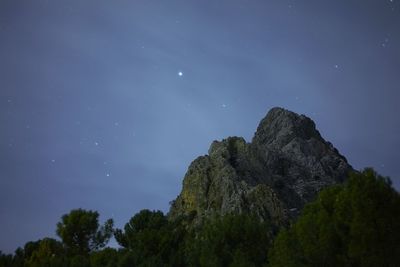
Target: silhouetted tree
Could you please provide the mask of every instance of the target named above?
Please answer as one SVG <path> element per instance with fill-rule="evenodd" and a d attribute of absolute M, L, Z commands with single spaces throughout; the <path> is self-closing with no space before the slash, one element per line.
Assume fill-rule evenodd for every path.
<path fill-rule="evenodd" d="M 69 256 L 69 266 L 67 267 L 91 267 L 90 264 L 90 262 L 88 258 L 82 255 L 71 255 L 73 256 Z"/>
<path fill-rule="evenodd" d="M 167 219 L 161 211 L 142 210 L 128 221 L 124 228 L 124 231 L 117 229 L 114 234 L 117 241 L 120 245 L 130 250 L 133 254 L 137 265 L 147 262 L 156 266 L 161 264 L 160 253 L 162 246 L 164 236 L 166 232 L 166 227 L 168 223 Z"/>
<path fill-rule="evenodd" d="M 271 241 L 271 229 L 269 224 L 265 222 L 261 222 L 258 218 L 253 216 L 244 214 L 240 215 L 232 215 L 234 214 L 207 221 L 202 227 L 193 241 L 189 250 L 190 266 L 260 266 L 266 262 L 267 250 Z"/>
<path fill-rule="evenodd" d="M 12 266 L 13 262 L 13 256 L 10 254 L 3 254 L 1 250 L 0 253 L 0 267 L 7 267 Z"/>
<path fill-rule="evenodd" d="M 118 267 L 119 256 L 119 252 L 115 249 L 111 248 L 105 248 L 102 250 L 93 252 L 90 256 L 90 261 L 91 267 Z"/>
<path fill-rule="evenodd" d="M 392 188 L 390 180 L 379 175 L 371 169 L 367 169 L 361 173 L 353 173 L 344 185 L 336 186 L 323 190 L 319 195 L 316 201 L 307 205 L 299 219 L 290 229 L 282 231 L 278 236 L 270 253 L 270 266 L 277 266 L 364 266 L 400 266 L 400 195 Z"/>
<path fill-rule="evenodd" d="M 62 240 L 67 249 L 67 253 L 74 255 L 87 255 L 89 252 L 97 250 L 105 246 L 112 235 L 113 229 L 113 220 L 111 219 L 107 220 L 104 225 L 100 227 L 98 220 L 99 214 L 93 211 L 88 211 L 81 209 L 71 210 L 70 214 L 65 214 L 57 225 L 57 234 Z"/>
<path fill-rule="evenodd" d="M 46 238 L 39 241 L 39 245 L 29 258 L 25 257 L 25 267 L 60 267 L 67 266 L 65 255 L 65 250 L 61 242 L 51 238 Z"/>

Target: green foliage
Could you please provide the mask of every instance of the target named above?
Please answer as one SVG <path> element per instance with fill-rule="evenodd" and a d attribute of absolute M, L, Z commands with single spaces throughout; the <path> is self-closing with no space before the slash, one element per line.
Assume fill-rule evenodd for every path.
<path fill-rule="evenodd" d="M 115 235 L 118 242 L 128 251 L 120 262 L 121 266 L 128 266 L 127 262 L 136 266 L 260 266 L 266 261 L 267 249 L 270 243 L 271 231 L 268 224 L 248 215 L 229 215 L 208 221 L 196 228 L 190 228 L 192 216 L 182 216 L 173 221 L 169 222 L 163 214 L 159 211 L 142 210 L 137 214 L 125 225 L 124 230 L 116 230 Z"/>
<path fill-rule="evenodd" d="M 113 229 L 113 220 L 111 219 L 107 220 L 104 226 L 99 226 L 98 218 L 100 216 L 97 212 L 82 210 L 84 209 L 72 210 L 69 214 L 65 214 L 57 225 L 57 235 L 61 238 L 67 249 L 69 254 L 74 255 L 87 255 L 92 251 L 98 250 L 100 248 L 104 247 L 112 235 Z"/>
<path fill-rule="evenodd" d="M 130 219 L 130 220 L 125 226 L 123 231 L 118 228 L 115 232 L 115 236 L 120 245 L 129 250 L 129 254 L 125 256 L 124 262 L 129 260 L 139 266 L 180 266 L 182 260 L 183 254 L 178 246 L 184 242 L 185 231 L 177 224 L 169 223 L 164 215 L 161 211 L 155 211 L 143 210 Z"/>
<path fill-rule="evenodd" d="M 25 249 L 19 248 L 16 249 L 15 254 L 13 258 L 13 262 L 12 266 L 15 267 L 22 267 L 24 266 L 24 262 L 26 257 L 31 255 L 35 248 L 35 247 L 39 245 L 39 241 L 35 241 L 37 242 L 28 242 L 26 246 L 25 244 Z"/>
<path fill-rule="evenodd" d="M 105 248 L 104 250 L 98 251 L 93 252 L 90 256 L 90 263 L 92 267 L 118 267 L 118 263 L 119 255 L 118 251 L 115 249 L 109 248 Z"/>
<path fill-rule="evenodd" d="M 16 250 L 16 257 L 28 259 L 31 257 L 34 252 L 38 250 L 40 246 L 41 240 L 37 240 L 39 241 L 30 241 L 25 244 L 23 249 L 20 248 Z"/>
<path fill-rule="evenodd" d="M 71 257 L 70 255 L 69 260 L 69 267 L 90 267 L 90 263 L 87 257 L 86 257 L 82 255 L 75 255 Z"/>
<path fill-rule="evenodd" d="M 270 252 L 270 262 L 271 266 L 371 266 L 400 266 L 400 196 L 392 187 L 389 179 L 379 176 L 371 169 L 367 169 L 361 173 L 353 173 L 345 185 L 332 187 L 324 190 L 320 193 L 317 200 L 306 206 L 297 222 L 288 230 L 282 231 L 275 240 L 273 248 Z"/>
<path fill-rule="evenodd" d="M 0 267 L 5 267 L 12 266 L 13 262 L 13 256 L 10 254 L 3 254 L 1 250 L 0 253 Z"/>
<path fill-rule="evenodd" d="M 50 238 L 46 238 L 39 241 L 39 246 L 32 252 L 30 257 L 25 256 L 26 261 L 25 266 L 30 267 L 59 267 L 66 266 L 65 251 L 62 244 L 58 241 L 54 239 Z"/>
<path fill-rule="evenodd" d="M 130 220 L 124 227 L 124 232 L 118 228 L 114 234 L 117 241 L 123 247 L 135 250 L 136 249 L 140 250 L 144 248 L 148 249 L 150 254 L 153 254 L 158 248 L 157 246 L 160 242 L 160 236 L 159 231 L 167 224 L 167 220 L 163 213 L 159 211 L 142 210 L 137 214 L 133 217 Z"/>
<path fill-rule="evenodd" d="M 127 250 L 121 250 L 119 254 L 118 267 L 131 267 L 136 266 L 135 263 L 135 256 L 131 251 Z"/>
<path fill-rule="evenodd" d="M 247 215 L 227 215 L 207 222 L 202 228 L 194 241 L 194 245 L 191 249 L 191 253 L 192 265 L 197 266 L 261 266 L 266 260 L 267 251 L 271 238 L 271 228 L 266 222 L 260 222 L 258 218 Z"/>

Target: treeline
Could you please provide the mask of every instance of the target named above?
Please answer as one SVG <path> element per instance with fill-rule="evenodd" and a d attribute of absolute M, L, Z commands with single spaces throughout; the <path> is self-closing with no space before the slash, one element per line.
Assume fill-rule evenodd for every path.
<path fill-rule="evenodd" d="M 27 243 L 23 248 L 18 248 L 13 255 L 0 254 L 0 267 L 83 267 L 186 266 L 228 266 L 232 267 L 281 266 L 400 266 L 400 195 L 393 188 L 389 179 L 380 176 L 371 169 L 367 169 L 361 173 L 352 173 L 345 184 L 334 186 L 321 191 L 316 200 L 305 207 L 297 221 L 287 229 L 282 229 L 275 238 L 270 224 L 250 215 L 227 215 L 219 218 L 209 219 L 201 224 L 193 222 L 194 215 L 183 216 L 171 222 L 161 211 L 143 210 L 133 216 L 123 229 L 114 229 L 111 219 L 100 225 L 97 212 L 78 209 L 63 216 L 57 225 L 56 232 L 61 241 L 49 238 Z M 121 247 L 117 249 L 104 247 L 113 235 Z"/>

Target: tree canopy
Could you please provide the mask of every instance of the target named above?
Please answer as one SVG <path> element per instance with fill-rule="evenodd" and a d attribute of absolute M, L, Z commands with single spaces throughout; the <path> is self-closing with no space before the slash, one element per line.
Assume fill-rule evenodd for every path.
<path fill-rule="evenodd" d="M 200 229 L 196 235 L 196 237 L 191 243 L 189 251 L 190 266 L 202 266 L 206 267 L 213 266 L 260 266 L 267 261 L 267 251 L 272 238 L 272 233 L 270 225 L 266 222 L 262 222 L 259 218 L 246 214 L 236 215 L 232 213 L 227 215 L 208 221 Z"/>
<path fill-rule="evenodd" d="M 99 214 L 95 211 L 88 211 L 81 209 L 76 209 L 67 214 L 63 215 L 60 222 L 57 225 L 56 233 L 61 238 L 69 253 L 72 254 L 86 255 L 90 252 L 98 249 L 104 247 L 112 235 L 113 229 L 113 220 L 111 219 L 107 220 L 103 226 L 100 226 L 98 220 Z"/>
<path fill-rule="evenodd" d="M 366 267 L 371 266 L 400 266 L 400 195 L 392 187 L 389 179 L 381 176 L 371 169 L 367 169 L 360 173 L 352 173 L 345 184 L 332 187 L 324 190 L 319 194 L 318 199 L 305 207 L 302 214 L 291 228 L 283 231 L 277 236 L 270 254 L 270 266 L 361 266 Z"/>

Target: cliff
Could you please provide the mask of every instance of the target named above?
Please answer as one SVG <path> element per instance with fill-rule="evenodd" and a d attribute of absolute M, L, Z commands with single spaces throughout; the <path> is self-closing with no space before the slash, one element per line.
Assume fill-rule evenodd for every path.
<path fill-rule="evenodd" d="M 312 200 L 321 189 L 334 184 L 343 182 L 349 172 L 353 170 L 346 160 L 331 143 L 324 140 L 316 128 L 315 123 L 309 118 L 281 108 L 272 108 L 260 123 L 252 140 L 249 144 L 242 137 L 229 137 L 221 141 L 214 141 L 211 145 L 207 155 L 199 157 L 191 163 L 184 178 L 182 191 L 172 203 L 168 218 L 173 219 L 181 215 L 193 215 L 196 221 L 201 221 L 203 218 L 231 213 L 251 213 L 263 220 L 271 221 L 273 225 L 284 225 L 297 216 L 302 207 L 308 202 Z"/>

